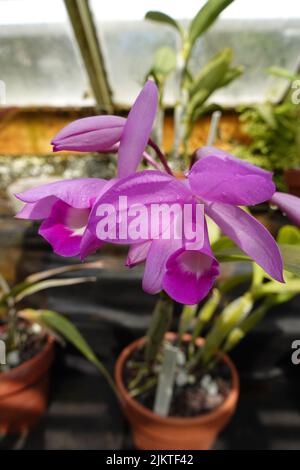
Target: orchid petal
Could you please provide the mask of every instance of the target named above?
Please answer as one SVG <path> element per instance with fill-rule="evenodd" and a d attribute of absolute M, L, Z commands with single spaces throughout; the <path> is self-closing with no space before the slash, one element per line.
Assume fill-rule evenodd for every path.
<path fill-rule="evenodd" d="M 219 275 L 218 262 L 212 255 L 204 252 L 204 250 L 186 250 L 183 247 L 171 255 L 168 260 L 166 266 L 166 272 L 163 278 L 163 288 L 172 299 L 183 304 L 196 304 L 206 297 L 213 285 L 216 277 Z"/>
<path fill-rule="evenodd" d="M 205 200 L 236 205 L 254 205 L 270 199 L 275 190 L 275 186 L 272 180 L 272 174 L 247 162 L 242 161 L 223 151 L 212 147 L 205 147 L 197 151 L 197 157 L 201 159 L 194 164 L 189 174 L 189 180 L 192 191 Z"/>
<path fill-rule="evenodd" d="M 38 233 L 51 244 L 54 252 L 62 256 L 74 256 L 79 254 L 82 235 L 86 227 L 89 214 L 89 209 L 76 209 L 61 201 L 59 201 L 54 204 L 50 215 L 41 225 Z"/>
<path fill-rule="evenodd" d="M 136 265 L 145 261 L 147 257 L 152 242 L 149 240 L 150 241 L 140 242 L 142 243 L 132 244 L 129 248 L 129 250 L 127 258 L 126 263 L 125 263 L 127 267 L 132 267 Z"/>
<path fill-rule="evenodd" d="M 300 227 L 300 198 L 296 196 L 284 193 L 276 192 L 275 193 L 270 200 L 270 203 L 276 205 L 283 213 L 287 215 L 290 220 Z"/>
<path fill-rule="evenodd" d="M 102 241 L 97 238 L 90 232 L 88 228 L 87 227 L 82 237 L 80 244 L 80 257 L 81 261 L 85 260 L 86 257 L 95 252 L 105 244 L 106 243 Z"/>
<path fill-rule="evenodd" d="M 120 142 L 118 162 L 118 177 L 125 177 L 135 172 L 139 164 L 150 136 L 157 109 L 158 95 L 157 88 L 153 81 L 149 80 L 141 91 L 129 113 Z"/>
<path fill-rule="evenodd" d="M 174 216 L 169 225 L 159 238 L 153 240 L 147 255 L 143 280 L 143 287 L 146 292 L 154 294 L 158 292 L 162 289 L 168 261 L 171 255 L 179 250 L 187 251 L 185 246 L 190 246 L 201 247 L 201 249 L 210 253 L 211 254 L 204 218 L 197 220 L 195 211 L 193 211 L 187 219 L 182 218 L 180 214 Z M 204 225 L 204 238 L 203 236 L 192 237 L 193 241 L 186 239 L 186 235 L 185 226 L 186 224 L 198 229 L 203 233 L 203 223 Z M 200 215 L 203 215 L 202 210 Z M 194 230 L 193 234 L 197 233 Z"/>
<path fill-rule="evenodd" d="M 83 179 L 63 180 L 51 183 L 27 190 L 27 191 L 14 195 L 20 200 L 27 203 L 34 203 L 53 196 L 71 206 L 75 208 L 82 209 L 87 208 L 91 206 L 91 201 L 96 199 L 101 192 L 108 183 L 105 179 L 87 178 Z"/>
<path fill-rule="evenodd" d="M 168 259 L 171 254 L 175 252 L 182 247 L 182 240 L 170 239 L 172 240 L 161 239 L 157 239 L 152 241 L 150 249 L 149 249 L 145 265 L 143 280 L 143 288 L 147 293 L 152 294 L 156 294 L 162 290 L 163 278 L 165 274 L 166 270 L 166 264 Z"/>
<path fill-rule="evenodd" d="M 205 204 L 205 210 L 208 216 L 211 217 L 227 236 L 233 240 L 243 251 L 255 261 L 273 278 L 280 282 L 284 282 L 283 275 L 283 265 L 281 255 L 278 247 L 274 239 L 265 227 L 252 216 L 238 207 L 219 203 Z"/>
<path fill-rule="evenodd" d="M 80 119 L 73 122 L 64 127 L 54 138 L 51 143 L 54 146 L 53 151 L 68 150 L 72 150 L 86 152 L 91 152 L 106 151 L 120 141 L 126 119 L 118 116 L 95 116 Z"/>
<path fill-rule="evenodd" d="M 59 200 L 54 196 L 50 196 L 45 198 L 44 198 L 39 201 L 32 203 L 28 203 L 23 206 L 21 210 L 17 213 L 15 217 L 19 219 L 40 220 L 45 218 L 49 216 L 51 212 L 53 205 Z"/>
<path fill-rule="evenodd" d="M 176 203 L 181 204 L 191 200 L 192 196 L 188 187 L 180 181 L 165 173 L 157 171 L 145 170 L 118 181 L 97 200 L 93 207 L 89 221 L 89 228 L 92 233 L 97 234 L 97 225 L 101 218 L 97 213 L 101 207 L 108 205 L 115 210 L 112 214 L 114 220 L 128 219 L 128 212 L 130 207 L 135 206 L 142 206 L 147 209 L 153 204 L 172 204 Z M 115 226 L 112 219 L 112 232 L 107 232 L 105 240 L 115 243 L 138 243 L 142 241 L 141 239 L 137 240 L 132 238 L 129 234 L 121 239 L 116 235 Z M 124 207 L 120 205 L 120 197 L 126 196 L 127 205 Z M 152 238 L 153 233 L 148 233 L 144 240 Z M 149 222 L 150 212 L 149 209 L 147 212 L 147 222 Z"/>
<path fill-rule="evenodd" d="M 210 246 L 207 225 L 204 220 L 203 235 L 203 243 L 194 249 L 187 248 L 186 244 L 171 255 L 168 259 L 166 265 L 166 271 L 163 278 L 163 288 L 168 294 L 172 298 L 178 302 L 185 304 L 195 304 L 199 302 L 206 296 L 213 285 L 216 277 L 219 275 L 218 263 L 213 254 Z"/>
<path fill-rule="evenodd" d="M 106 243 L 100 240 L 90 231 L 88 227 L 89 222 L 88 220 L 87 226 L 82 238 L 80 245 L 80 258 L 82 261 L 89 255 L 96 251 Z M 107 181 L 105 185 L 101 188 L 98 194 L 98 198 L 99 198 L 118 181 L 119 180 L 115 178 L 111 178 L 113 179 Z M 92 206 L 91 209 L 92 212 Z"/>

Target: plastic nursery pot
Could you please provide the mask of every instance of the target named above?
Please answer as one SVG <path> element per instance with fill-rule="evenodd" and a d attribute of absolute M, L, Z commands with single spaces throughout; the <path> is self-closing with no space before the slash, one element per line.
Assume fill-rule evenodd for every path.
<path fill-rule="evenodd" d="M 116 385 L 120 395 L 124 412 L 132 427 L 133 438 L 136 448 L 144 450 L 207 450 L 212 447 L 219 433 L 226 425 L 235 411 L 236 406 L 239 394 L 239 379 L 237 371 L 234 365 L 227 355 L 222 359 L 228 366 L 231 372 L 231 379 L 232 387 L 230 393 L 221 405 L 208 413 L 189 418 L 171 417 L 161 417 L 142 405 L 130 396 L 123 382 L 123 373 L 124 365 L 135 350 L 143 344 L 146 338 L 141 338 L 133 342 L 123 350 L 116 363 L 115 374 Z M 166 336 L 168 340 L 173 338 L 177 335 L 169 333 Z M 188 341 L 191 339 L 190 335 L 185 335 L 184 340 Z M 199 339 L 198 344 L 202 343 L 204 339 Z"/>
<path fill-rule="evenodd" d="M 48 337 L 47 342 L 43 349 L 31 359 L 8 371 L 0 373 L 0 434 L 7 434 L 20 433 L 31 429 L 46 410 L 48 398 L 49 370 L 54 358 L 54 338 Z"/>

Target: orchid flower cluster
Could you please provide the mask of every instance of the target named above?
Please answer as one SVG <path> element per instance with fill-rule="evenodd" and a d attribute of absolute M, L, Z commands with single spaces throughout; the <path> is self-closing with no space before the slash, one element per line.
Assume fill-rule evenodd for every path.
<path fill-rule="evenodd" d="M 73 150 L 84 152 L 116 152 L 118 156 L 116 177 L 110 180 L 91 178 L 60 181 L 36 187 L 15 196 L 26 204 L 17 215 L 19 219 L 42 220 L 38 233 L 51 244 L 54 252 L 62 256 L 78 256 L 83 260 L 108 242 L 130 245 L 126 263 L 129 268 L 145 261 L 143 288 L 147 293 L 154 294 L 164 291 L 174 300 L 183 304 L 197 304 L 209 293 L 219 273 L 219 263 L 210 246 L 206 217 L 211 218 L 230 239 L 249 257 L 253 260 L 270 276 L 280 282 L 284 282 L 282 257 L 277 244 L 267 229 L 241 206 L 251 206 L 267 201 L 281 208 L 296 224 L 300 226 L 300 201 L 298 197 L 276 192 L 271 173 L 238 159 L 224 151 L 213 147 L 202 147 L 195 152 L 196 161 L 181 178 L 177 178 L 167 162 L 164 154 L 150 137 L 157 110 L 158 94 L 156 85 L 150 79 L 141 91 L 126 118 L 115 116 L 96 116 L 79 119 L 63 128 L 52 141 L 54 151 Z M 140 205 L 149 206 L 156 203 L 183 205 L 201 203 L 204 208 L 205 217 L 196 229 L 201 232 L 201 242 L 191 247 L 185 237 L 166 239 L 159 237 L 137 240 L 129 236 L 121 241 L 116 234 L 116 229 L 109 232 L 105 240 L 98 238 L 99 207 L 107 203 L 114 207 L 119 218 L 124 216 L 118 204 L 120 196 L 126 196 L 129 206 Z M 155 168 L 138 171 L 142 159 Z M 148 146 L 155 150 L 159 163 L 147 151 Z"/>

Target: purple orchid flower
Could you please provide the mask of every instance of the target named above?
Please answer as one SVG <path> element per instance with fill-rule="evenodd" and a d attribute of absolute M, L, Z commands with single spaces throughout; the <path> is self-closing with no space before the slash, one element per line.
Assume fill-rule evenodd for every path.
<path fill-rule="evenodd" d="M 254 260 L 271 276 L 280 282 L 284 282 L 282 258 L 276 242 L 264 226 L 240 207 L 242 205 L 254 205 L 270 199 L 275 191 L 272 174 L 253 165 L 241 161 L 223 151 L 209 147 L 204 147 L 197 152 L 198 161 L 193 165 L 185 180 L 178 180 L 173 176 L 157 171 L 144 171 L 122 179 L 100 197 L 95 204 L 89 219 L 89 229 L 96 237 L 98 220 L 97 209 L 102 204 L 108 204 L 114 207 L 121 220 L 124 214 L 120 213 L 118 205 L 119 196 L 127 196 L 128 207 L 138 204 L 148 207 L 154 203 L 179 204 L 186 204 L 192 201 L 203 203 L 206 214 L 218 224 L 225 235 L 229 237 L 249 256 Z M 218 272 L 218 265 L 211 251 L 205 225 L 198 230 L 204 230 L 204 245 L 195 250 L 188 250 L 185 239 L 179 240 L 150 239 L 142 242 L 129 237 L 125 240 L 119 240 L 114 233 L 107 233 L 107 240 L 116 243 L 127 243 L 131 245 L 126 265 L 131 266 L 146 260 L 143 284 L 144 291 L 154 294 L 163 289 L 175 300 L 182 303 L 191 304 L 199 302 L 209 291 Z"/>
<path fill-rule="evenodd" d="M 53 151 L 69 150 L 85 152 L 98 152 L 102 151 L 107 152 L 116 144 L 120 141 L 126 121 L 123 117 L 107 115 L 100 116 L 93 116 L 80 119 L 70 123 L 58 132 L 51 142 L 53 146 Z"/>
<path fill-rule="evenodd" d="M 67 125 L 55 136 L 51 142 L 54 152 L 65 150 L 71 150 L 85 152 L 102 152 L 106 153 L 118 151 L 119 156 L 118 171 L 118 176 L 123 177 L 128 175 L 135 171 L 139 163 L 149 139 L 157 107 L 157 89 L 154 83 L 149 80 L 140 93 L 126 119 L 122 117 L 113 115 L 101 116 L 95 116 L 79 119 Z M 145 154 L 146 159 L 151 160 L 147 154 Z"/>
<path fill-rule="evenodd" d="M 215 258 L 210 247 L 207 229 L 205 220 L 204 222 L 204 243 L 200 243 L 199 246 L 192 249 L 188 246 L 185 239 L 179 240 L 172 240 L 156 239 L 152 241 L 146 259 L 143 281 L 143 289 L 150 294 L 155 294 L 163 290 L 172 298 L 177 301 L 184 304 L 196 304 L 206 297 L 213 285 L 216 278 L 219 274 L 219 263 Z"/>
<path fill-rule="evenodd" d="M 55 253 L 64 256 L 74 256 L 79 254 L 82 240 L 86 227 L 91 208 L 99 194 L 104 191 L 108 181 L 94 178 L 87 178 L 55 182 L 25 191 L 15 196 L 26 204 L 16 216 L 17 218 L 33 220 L 43 220 L 38 233 L 50 243 Z"/>
<path fill-rule="evenodd" d="M 118 178 L 108 181 L 103 179 L 91 178 L 60 181 L 37 187 L 16 195 L 17 198 L 26 203 L 16 217 L 33 220 L 43 220 L 39 232 L 51 245 L 55 253 L 64 256 L 74 256 L 80 254 L 81 260 L 104 244 L 91 233 L 87 224 L 94 202 L 121 178 L 125 177 L 136 171 L 150 136 L 157 108 L 157 89 L 153 81 L 148 81 L 137 98 L 126 119 L 115 116 L 99 116 L 81 119 L 70 124 L 60 131 L 53 140 L 54 151 L 66 149 L 72 150 L 91 151 L 109 150 L 113 145 L 118 144 Z"/>
<path fill-rule="evenodd" d="M 54 150 L 107 151 L 118 151 L 118 170 L 117 177 L 109 181 L 93 178 L 57 182 L 27 191 L 16 196 L 26 204 L 17 217 L 29 219 L 43 219 L 39 233 L 49 241 L 55 252 L 64 256 L 80 255 L 82 259 L 108 241 L 130 245 L 126 264 L 131 267 L 146 260 L 143 282 L 144 291 L 154 294 L 163 289 L 175 300 L 182 303 L 196 304 L 207 295 L 219 273 L 219 265 L 211 250 L 205 218 L 197 225 L 193 215 L 189 223 L 204 235 L 196 244 L 191 245 L 185 236 L 164 239 L 161 235 L 162 229 L 159 223 L 154 237 L 152 232 L 142 241 L 131 236 L 120 238 L 115 224 L 107 231 L 105 239 L 97 236 L 97 226 L 101 217 L 98 211 L 101 205 L 107 204 L 114 208 L 120 222 L 128 215 L 128 207 L 139 205 L 148 208 L 153 204 L 180 205 L 191 204 L 194 208 L 199 202 L 204 206 L 206 215 L 212 218 L 220 227 L 243 251 L 260 265 L 267 273 L 278 281 L 283 282 L 282 259 L 276 242 L 262 224 L 238 206 L 257 204 L 277 197 L 278 205 L 285 202 L 278 199 L 271 173 L 239 160 L 225 152 L 211 147 L 204 147 L 196 152 L 197 160 L 183 181 L 175 178 L 159 150 L 149 139 L 157 107 L 157 89 L 153 82 L 147 82 L 126 119 L 114 116 L 99 116 L 79 120 L 65 127 L 53 140 Z M 150 143 L 155 149 L 166 171 L 144 171 L 135 173 L 143 154 L 150 162 L 152 158 L 145 154 L 145 146 Z M 119 206 L 120 196 L 127 196 L 127 207 Z M 172 225 L 179 223 L 175 216 Z"/>
<path fill-rule="evenodd" d="M 289 219 L 293 222 L 300 228 L 300 198 L 296 196 L 284 193 L 279 192 L 275 192 L 273 196 L 271 197 L 270 202 L 273 205 L 277 206 L 283 213 L 287 215 Z"/>

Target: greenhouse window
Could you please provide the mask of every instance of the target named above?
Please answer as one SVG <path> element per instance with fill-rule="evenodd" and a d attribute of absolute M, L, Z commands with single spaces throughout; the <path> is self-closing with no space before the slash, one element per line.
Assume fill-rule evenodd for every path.
<path fill-rule="evenodd" d="M 0 6 L 0 61 L 1 79 L 6 85 L 6 106 L 89 106 L 95 103 L 88 78 L 63 0 L 54 0 L 50 2 L 41 2 L 37 0 L 2 0 Z M 272 5 L 271 11 L 269 2 L 239 0 L 230 5 L 210 31 L 199 40 L 193 56 L 192 67 L 196 71 L 225 44 L 233 49 L 235 63 L 245 65 L 245 72 L 241 78 L 215 94 L 214 101 L 222 105 L 231 107 L 243 103 L 261 102 L 266 99 L 279 100 L 285 90 L 286 81 L 266 75 L 266 69 L 273 64 L 296 72 L 298 65 L 298 46 L 300 38 L 300 8 L 291 0 Z M 130 7 L 120 0 L 112 0 L 104 6 L 102 2 L 90 0 L 90 5 L 104 57 L 114 104 L 120 107 L 128 107 L 141 86 L 151 65 L 155 50 L 163 44 L 177 49 L 176 35 L 171 28 L 144 20 L 145 13 L 149 10 L 160 9 L 187 23 L 204 1 L 191 0 L 187 3 L 152 0 L 142 0 L 130 3 Z M 167 86 L 166 103 L 173 106 L 176 96 L 176 78 Z"/>

